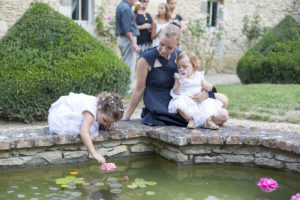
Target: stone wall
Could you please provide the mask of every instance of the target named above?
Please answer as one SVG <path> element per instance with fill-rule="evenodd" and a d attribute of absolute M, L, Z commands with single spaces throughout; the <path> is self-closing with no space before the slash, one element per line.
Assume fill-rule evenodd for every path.
<path fill-rule="evenodd" d="M 92 138 L 96 149 L 107 158 L 111 158 L 135 155 L 148 154 L 157 154 L 171 161 L 181 165 L 216 164 L 228 164 L 253 165 L 278 169 L 292 172 L 300 174 L 300 133 L 292 132 L 282 132 L 279 130 L 269 130 L 226 126 L 216 131 L 201 129 L 189 130 L 185 128 L 171 126 L 167 127 L 151 127 L 141 124 L 137 121 L 131 121 L 127 122 L 117 122 L 113 130 L 92 134 Z M 0 131 L 0 169 L 36 166 L 55 164 L 79 161 L 85 161 L 91 158 L 86 148 L 82 143 L 79 135 L 69 136 L 64 136 L 53 134 L 49 134 L 48 128 L 38 128 L 36 129 L 13 129 Z"/>
<path fill-rule="evenodd" d="M 243 23 L 242 22 L 244 16 L 249 16 L 251 18 L 256 14 L 260 15 L 262 22 L 262 26 L 272 27 L 282 20 L 286 14 L 291 14 L 298 20 L 300 20 L 300 0 L 266 0 L 262 1 L 258 0 L 222 0 L 223 7 L 222 10 L 221 17 L 225 23 L 227 35 L 220 43 L 212 64 L 213 71 L 222 72 L 235 72 L 237 62 L 247 49 L 246 46 L 247 39 L 241 32 Z M 29 6 L 29 4 L 34 0 L 13 0 L 0 0 L 0 37 L 2 37 L 5 33 L 21 16 Z M 177 0 L 177 11 L 184 19 L 185 23 L 197 19 L 206 15 L 206 0 L 200 0 L 196 1 L 192 0 Z M 93 23 L 96 16 L 98 15 L 100 6 L 105 7 L 105 15 L 115 17 L 115 10 L 120 1 L 121 0 L 93 0 Z M 72 0 L 42 0 L 57 10 L 68 16 L 68 6 Z M 166 1 L 162 0 L 150 0 L 148 11 L 155 17 L 159 3 Z M 90 30 L 91 32 L 95 30 Z"/>

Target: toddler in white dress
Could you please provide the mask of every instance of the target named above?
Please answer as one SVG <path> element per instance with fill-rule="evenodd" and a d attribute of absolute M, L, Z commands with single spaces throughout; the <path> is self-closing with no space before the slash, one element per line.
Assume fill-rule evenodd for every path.
<path fill-rule="evenodd" d="M 104 163 L 106 162 L 103 156 L 96 151 L 93 145 L 92 140 L 90 134 L 98 131 L 99 124 L 105 129 L 109 129 L 113 123 L 122 119 L 124 111 L 123 107 L 123 103 L 121 97 L 117 94 L 105 92 L 101 92 L 97 97 L 91 95 L 70 93 L 68 96 L 62 96 L 55 102 L 50 107 L 48 116 L 48 120 L 49 132 L 61 135 L 73 135 L 80 134 L 81 138 L 83 142 L 86 146 L 93 157 L 100 163 Z"/>
<path fill-rule="evenodd" d="M 197 59 L 194 53 L 189 52 L 185 52 L 180 54 L 177 60 L 178 73 L 175 73 L 175 82 L 170 94 L 171 94 L 172 98 L 169 104 L 168 109 L 170 113 L 174 113 L 178 112 L 182 117 L 188 120 L 187 128 L 201 127 L 215 130 L 220 127 L 212 121 L 212 117 L 218 114 L 218 113 L 222 108 L 223 105 L 221 101 L 213 98 L 208 98 L 204 100 L 199 104 L 194 101 L 191 97 L 196 94 L 202 92 L 200 91 L 205 90 L 208 92 L 212 90 L 212 85 L 207 82 L 204 78 L 204 71 L 198 71 Z"/>

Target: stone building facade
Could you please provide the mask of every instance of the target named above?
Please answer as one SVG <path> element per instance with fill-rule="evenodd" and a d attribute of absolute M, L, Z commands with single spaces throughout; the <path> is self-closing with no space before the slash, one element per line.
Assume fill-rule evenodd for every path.
<path fill-rule="evenodd" d="M 186 24 L 193 20 L 208 18 L 208 29 L 213 31 L 218 30 L 221 21 L 224 26 L 226 33 L 218 43 L 216 52 L 211 63 L 213 71 L 230 73 L 235 72 L 237 62 L 246 51 L 247 38 L 242 34 L 243 18 L 247 15 L 251 20 L 256 15 L 260 16 L 262 26 L 268 27 L 272 27 L 282 20 L 288 14 L 292 15 L 296 20 L 300 21 L 300 0 L 211 0 L 177 0 L 177 13 L 183 17 Z M 105 11 L 105 16 L 115 17 L 115 9 L 121 0 L 39 0 L 48 4 L 56 10 L 73 19 L 93 35 L 96 36 L 95 29 L 95 19 L 99 13 L 101 5 Z M 0 37 L 3 37 L 6 32 L 22 15 L 34 0 L 0 0 Z M 166 2 L 165 0 L 150 0 L 148 8 L 148 12 L 155 17 L 159 3 Z M 185 43 L 182 48 L 185 49 Z M 204 40 L 204 43 L 209 42 Z M 201 43 L 200 45 L 205 45 Z"/>

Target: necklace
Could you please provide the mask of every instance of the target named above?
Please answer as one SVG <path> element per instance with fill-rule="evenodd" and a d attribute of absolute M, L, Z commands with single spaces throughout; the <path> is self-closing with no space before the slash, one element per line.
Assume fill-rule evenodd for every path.
<path fill-rule="evenodd" d="M 146 14 L 147 13 L 143 14 L 144 17 L 147 22 L 148 18 Z"/>

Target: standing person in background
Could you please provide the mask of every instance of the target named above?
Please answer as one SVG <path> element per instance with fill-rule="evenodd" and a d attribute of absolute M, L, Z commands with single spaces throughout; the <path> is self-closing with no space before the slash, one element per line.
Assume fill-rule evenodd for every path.
<path fill-rule="evenodd" d="M 149 0 L 140 0 L 141 4 L 141 6 L 136 15 L 136 23 L 140 32 L 140 34 L 137 38 L 137 43 L 139 46 L 141 50 L 140 52 L 140 56 L 146 51 L 152 47 L 152 38 L 151 40 L 152 25 L 153 21 L 151 16 L 146 10 L 148 6 Z"/>
<path fill-rule="evenodd" d="M 158 8 L 158 14 L 156 15 L 156 19 L 153 24 L 152 28 L 151 39 L 154 40 L 154 46 L 158 46 L 159 40 L 159 35 L 162 29 L 163 28 L 169 24 L 170 18 L 171 17 L 169 8 L 167 4 L 163 3 L 161 3 Z"/>
<path fill-rule="evenodd" d="M 182 32 L 184 32 L 186 30 L 185 25 L 183 21 L 183 19 L 180 15 L 176 14 L 175 9 L 176 11 L 176 7 L 177 1 L 175 0 L 167 0 L 167 3 L 170 9 L 170 11 L 171 21 L 179 24 L 181 27 Z"/>
<path fill-rule="evenodd" d="M 140 35 L 139 34 L 139 31 L 137 25 L 136 26 L 134 15 L 131 8 L 135 4 L 137 0 L 122 0 L 122 1 L 118 6 L 116 10 L 116 35 L 119 36 L 119 46 L 122 58 L 125 63 L 130 67 L 131 71 L 131 75 L 130 77 L 131 81 L 129 93 L 131 93 L 131 90 L 132 92 L 135 73 L 136 57 L 137 57 L 136 52 L 140 52 L 140 49 L 136 42 L 136 36 Z"/>

